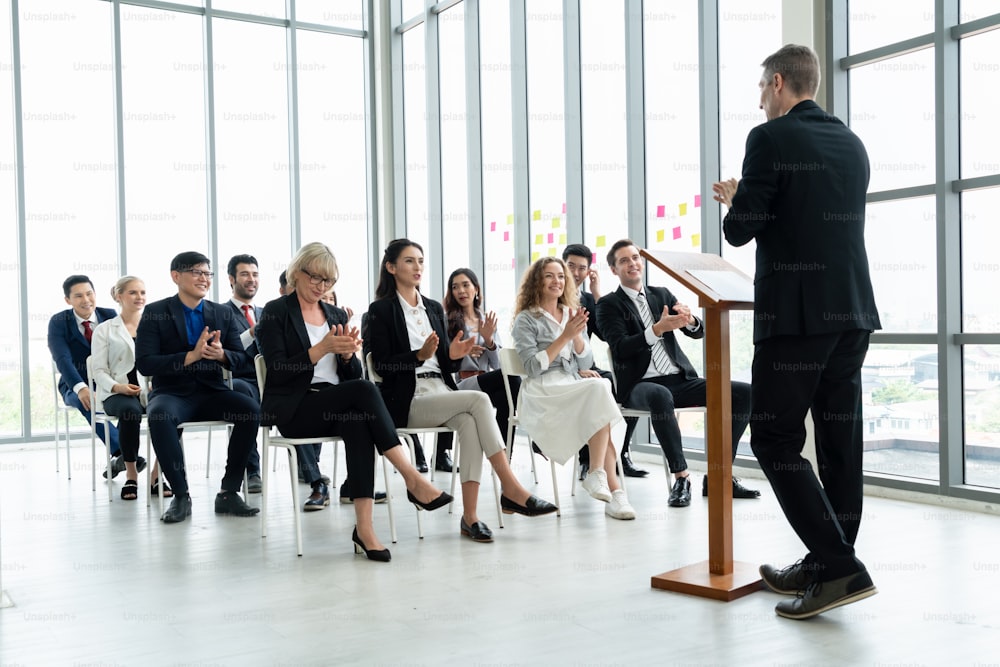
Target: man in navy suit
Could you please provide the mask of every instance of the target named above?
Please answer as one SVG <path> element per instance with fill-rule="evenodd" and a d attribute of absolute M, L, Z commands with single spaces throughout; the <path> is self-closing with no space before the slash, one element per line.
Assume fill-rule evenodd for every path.
<path fill-rule="evenodd" d="M 619 396 L 625 407 L 650 410 L 652 426 L 675 479 L 668 500 L 670 507 L 687 507 L 691 501 L 690 479 L 674 408 L 702 406 L 706 405 L 706 381 L 698 376 L 691 363 L 677 343 L 674 331 L 679 330 L 690 338 L 700 339 L 705 335 L 703 323 L 666 288 L 643 286 L 643 260 L 632 240 L 624 239 L 613 244 L 606 259 L 621 284 L 616 291 L 603 297 L 598 304 L 598 319 L 613 356 Z M 733 381 L 731 385 L 732 411 L 732 452 L 735 460 L 737 445 L 749 422 L 751 387 L 745 383 Z M 733 498 L 758 498 L 758 491 L 744 487 L 737 478 L 733 478 Z M 703 481 L 702 495 L 707 495 L 707 474 Z"/>
<path fill-rule="evenodd" d="M 232 309 L 233 320 L 237 328 L 243 348 L 251 361 L 259 354 L 256 338 L 256 324 L 263 309 L 252 304 L 259 287 L 259 269 L 257 259 L 248 253 L 232 256 L 227 265 L 227 272 L 233 295 L 225 305 Z M 233 373 L 233 388 L 254 398 L 259 404 L 260 396 L 254 367 L 252 365 L 238 374 Z M 247 492 L 252 493 L 260 493 L 262 489 L 262 482 L 260 474 L 260 456 L 256 444 L 250 451 L 247 467 Z"/>
<path fill-rule="evenodd" d="M 171 278 L 178 287 L 178 294 L 149 305 L 144 310 L 137 333 L 136 366 L 142 374 L 153 379 L 147 410 L 152 443 L 164 473 L 173 489 L 174 496 L 170 506 L 160 519 L 167 523 L 182 522 L 191 514 L 191 501 L 177 425 L 182 422 L 220 420 L 232 423 L 225 473 L 215 503 L 215 513 L 250 517 L 260 510 L 246 504 L 238 494 L 250 450 L 255 444 L 260 422 L 260 404 L 247 394 L 232 390 L 224 381 L 222 368 L 238 373 L 251 363 L 244 350 L 234 320 L 228 308 L 205 299 L 213 278 L 208 257 L 196 252 L 184 252 L 174 258 L 170 265 Z"/>
<path fill-rule="evenodd" d="M 876 588 L 854 550 L 863 508 L 863 427 L 861 371 L 872 331 L 881 328 L 870 278 L 864 236 L 866 194 L 870 173 L 867 153 L 860 139 L 838 119 L 828 114 L 813 101 L 820 83 L 819 57 L 807 46 L 787 45 L 762 62 L 760 107 L 768 119 L 748 134 L 741 182 L 734 179 L 714 184 L 715 199 L 730 207 L 723 224 L 726 241 L 738 247 L 756 238 L 751 446 L 790 524 L 809 551 L 803 560 L 781 570 L 763 564 L 760 575 L 772 591 L 799 596 L 776 605 L 777 614 L 801 620 L 875 594 Z M 804 419 L 811 408 L 820 478 L 801 454 L 805 438 Z"/>
<path fill-rule="evenodd" d="M 91 338 L 93 330 L 99 323 L 116 317 L 117 313 L 111 309 L 96 307 L 96 297 L 92 282 L 87 275 L 71 275 L 63 283 L 64 299 L 72 307 L 55 314 L 49 321 L 47 339 L 51 355 L 61 376 L 58 389 L 65 404 L 80 411 L 89 423 L 91 418 L 91 398 L 85 362 L 91 353 Z M 120 455 L 118 428 L 108 423 L 106 438 L 104 422 L 96 427 L 98 437 L 108 444 L 113 461 L 112 466 L 112 477 L 126 469 Z M 136 466 L 141 472 L 145 467 L 145 460 L 139 457 Z"/>

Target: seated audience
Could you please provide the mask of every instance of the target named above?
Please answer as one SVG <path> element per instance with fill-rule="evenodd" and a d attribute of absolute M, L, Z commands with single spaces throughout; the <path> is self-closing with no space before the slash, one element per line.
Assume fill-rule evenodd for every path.
<path fill-rule="evenodd" d="M 589 313 L 579 306 L 577 289 L 562 260 L 554 257 L 545 257 L 535 262 L 525 274 L 517 299 L 512 338 L 527 374 L 521 388 L 520 422 L 543 451 L 555 461 L 564 463 L 575 456 L 580 441 L 588 442 L 590 467 L 582 485 L 592 497 L 607 503 L 605 513 L 615 519 L 635 519 L 635 513 L 617 477 L 615 448 L 611 440 L 611 426 L 622 419 L 608 383 L 592 368 L 593 356 L 586 333 Z"/>
<path fill-rule="evenodd" d="M 381 391 L 387 407 L 397 427 L 425 427 L 448 426 L 456 429 L 460 448 L 463 512 L 460 522 L 460 534 L 478 542 L 492 542 L 492 531 L 477 516 L 477 506 L 484 453 L 502 483 L 502 506 L 505 512 L 535 516 L 557 511 L 555 506 L 531 494 L 518 482 L 511 469 L 504 451 L 504 441 L 496 424 L 488 398 L 481 392 L 458 391 L 452 374 L 476 344 L 476 338 L 463 339 L 461 331 L 449 340 L 444 312 L 440 303 L 424 297 L 419 292 L 424 262 L 422 247 L 406 238 L 389 243 L 382 260 L 375 298 L 368 311 L 365 350 L 371 352 L 375 371 L 382 377 Z"/>
<path fill-rule="evenodd" d="M 377 538 L 372 520 L 375 451 L 376 447 L 396 468 L 406 481 L 408 498 L 423 509 L 435 509 L 450 503 L 451 495 L 436 490 L 408 461 L 388 412 L 376 387 L 362 378 L 362 365 L 357 355 L 361 348 L 359 330 L 348 326 L 347 314 L 339 308 L 326 304 L 322 299 L 324 292 L 336 283 L 338 276 L 336 260 L 328 247 L 320 243 L 312 243 L 303 247 L 290 262 L 286 276 L 293 293 L 270 302 L 265 307 L 258 325 L 258 341 L 268 369 L 262 406 L 264 425 L 276 425 L 284 436 L 293 438 L 325 435 L 341 437 L 345 444 L 349 491 L 354 505 L 356 524 L 352 538 L 357 554 L 363 551 L 370 560 L 390 561 L 390 553 Z M 325 503 L 330 503 L 326 485 L 313 480 L 314 493 L 326 494 Z"/>

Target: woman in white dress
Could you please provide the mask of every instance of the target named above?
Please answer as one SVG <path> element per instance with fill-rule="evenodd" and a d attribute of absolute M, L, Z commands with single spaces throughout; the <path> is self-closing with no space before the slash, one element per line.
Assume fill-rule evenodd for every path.
<path fill-rule="evenodd" d="M 578 452 L 580 442 L 587 441 L 590 455 L 590 470 L 582 485 L 593 498 L 606 502 L 605 514 L 617 519 L 635 519 L 635 513 L 616 474 L 616 454 L 611 438 L 611 426 L 622 419 L 608 383 L 592 369 L 592 352 L 586 335 L 589 312 L 579 306 L 576 286 L 563 261 L 555 257 L 545 257 L 535 262 L 524 275 L 518 296 L 512 334 L 515 346 L 528 376 L 522 383 L 520 421 L 545 454 L 561 464 L 569 460 Z"/>

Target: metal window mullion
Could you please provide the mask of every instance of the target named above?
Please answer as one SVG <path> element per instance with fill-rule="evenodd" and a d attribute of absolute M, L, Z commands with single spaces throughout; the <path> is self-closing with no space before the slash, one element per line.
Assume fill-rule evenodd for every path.
<path fill-rule="evenodd" d="M 390 239 L 380 238 L 378 245 L 385 245 L 388 240 L 406 236 L 406 191 L 407 177 L 406 164 L 405 109 L 404 92 L 405 70 L 403 34 L 397 31 L 391 31 L 388 36 L 391 54 L 391 72 L 398 74 L 390 79 L 391 97 L 387 104 L 383 104 L 383 109 L 389 109 L 387 123 L 391 123 L 390 146 L 393 168 L 386 178 L 386 189 L 392 193 L 393 205 L 386 213 L 387 220 L 385 230 Z M 389 25 L 396 25 L 401 15 L 401 0 L 382 0 L 391 6 Z M 388 76 L 385 72 L 383 67 L 383 76 Z"/>
<path fill-rule="evenodd" d="M 123 105 L 120 2 L 114 0 L 112 4 L 113 66 L 114 87 L 116 196 L 118 239 L 118 259 L 121 275 L 128 275 L 127 250 L 127 235 L 125 193 Z"/>
<path fill-rule="evenodd" d="M 839 118 L 846 124 L 850 123 L 849 73 L 847 68 L 843 66 L 843 60 L 848 54 L 848 0 L 826 0 L 825 15 L 825 59 L 826 67 L 825 76 L 826 108 L 828 112 Z"/>
<path fill-rule="evenodd" d="M 289 20 L 286 36 L 286 56 L 288 66 L 286 70 L 288 117 L 289 192 L 291 249 L 293 253 L 301 246 L 301 208 L 299 166 L 300 162 L 298 118 L 297 35 L 295 16 L 295 0 L 286 0 L 286 15 Z"/>
<path fill-rule="evenodd" d="M 568 240 L 584 241 L 583 171 L 581 46 L 580 25 L 580 0 L 563 0 L 564 93 L 565 177 L 566 230 Z"/>
<path fill-rule="evenodd" d="M 214 83 L 214 55 L 213 22 L 211 7 L 212 0 L 205 0 L 204 35 L 203 43 L 205 64 L 205 81 L 206 155 L 207 166 L 206 173 L 208 227 L 209 229 L 208 250 L 207 254 L 215 267 L 219 267 L 218 244 L 219 240 L 216 165 Z M 212 282 L 212 299 L 218 301 L 219 295 L 218 280 Z"/>
<path fill-rule="evenodd" d="M 480 49 L 479 36 L 479 0 L 466 0 L 464 5 L 465 17 L 465 65 L 467 168 L 469 247 L 469 265 L 476 269 L 485 282 L 487 275 L 485 268 L 483 188 L 481 101 Z"/>
<path fill-rule="evenodd" d="M 644 103 L 644 49 L 643 0 L 625 0 L 625 33 L 626 121 L 627 216 L 627 236 L 645 247 L 647 208 L 646 194 L 645 108 Z M 599 257 L 598 264 L 605 260 Z"/>
<path fill-rule="evenodd" d="M 519 280 L 519 274 L 525 270 L 530 262 L 530 193 L 528 136 L 526 12 L 526 0 L 510 0 L 511 74 L 513 186 L 513 204 L 515 243 L 515 260 L 516 270 L 512 272 L 511 280 L 516 290 Z"/>
<path fill-rule="evenodd" d="M 379 162 L 378 157 L 378 129 L 380 120 L 377 111 L 377 88 L 381 83 L 381 79 L 376 78 L 377 47 L 382 41 L 375 37 L 380 34 L 378 25 L 373 28 L 372 23 L 378 15 L 385 19 L 382 23 L 389 24 L 384 14 L 377 14 L 375 10 L 375 0 L 363 0 L 363 23 L 367 36 L 365 40 L 363 66 L 364 70 L 365 110 L 365 133 L 366 184 L 367 192 L 366 246 L 369 257 L 369 295 L 374 284 L 373 269 L 377 269 L 380 259 L 377 253 L 376 239 L 380 238 L 374 227 L 380 218 L 379 194 L 377 166 Z M 380 68 L 386 71 L 384 76 L 391 76 L 392 68 Z M 391 164 L 390 160 L 384 164 Z"/>
<path fill-rule="evenodd" d="M 427 209 L 428 247 L 425 251 L 430 255 L 426 260 L 426 275 L 434 278 L 427 286 L 426 294 L 433 296 L 444 281 L 443 240 L 443 214 L 441 160 L 440 46 L 439 34 L 440 28 L 440 16 L 429 12 L 425 24 L 425 76 L 427 187 Z"/>
<path fill-rule="evenodd" d="M 15 191 L 17 227 L 18 302 L 20 347 L 21 379 L 21 427 L 23 436 L 27 441 L 31 436 L 31 401 L 29 341 L 27 281 L 27 248 L 26 213 L 24 179 L 23 113 L 20 40 L 19 31 L 19 0 L 11 0 L 11 34 L 14 131 Z"/>
<path fill-rule="evenodd" d="M 699 0 L 699 36 L 698 46 L 699 68 L 699 96 L 703 110 L 714 110 L 714 113 L 701 113 L 702 126 L 700 134 L 701 190 L 703 201 L 711 201 L 713 183 L 719 180 L 721 168 L 720 141 L 719 42 L 719 13 L 717 0 Z M 703 206 L 701 228 L 702 252 L 721 254 L 721 214 L 719 206 Z"/>

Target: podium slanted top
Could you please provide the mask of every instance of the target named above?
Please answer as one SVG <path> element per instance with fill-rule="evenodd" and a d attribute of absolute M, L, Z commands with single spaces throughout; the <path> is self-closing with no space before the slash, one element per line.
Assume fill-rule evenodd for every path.
<path fill-rule="evenodd" d="M 639 254 L 699 296 L 699 306 L 705 308 L 723 308 L 729 310 L 753 310 L 753 280 L 720 256 L 712 254 L 641 249 Z"/>

